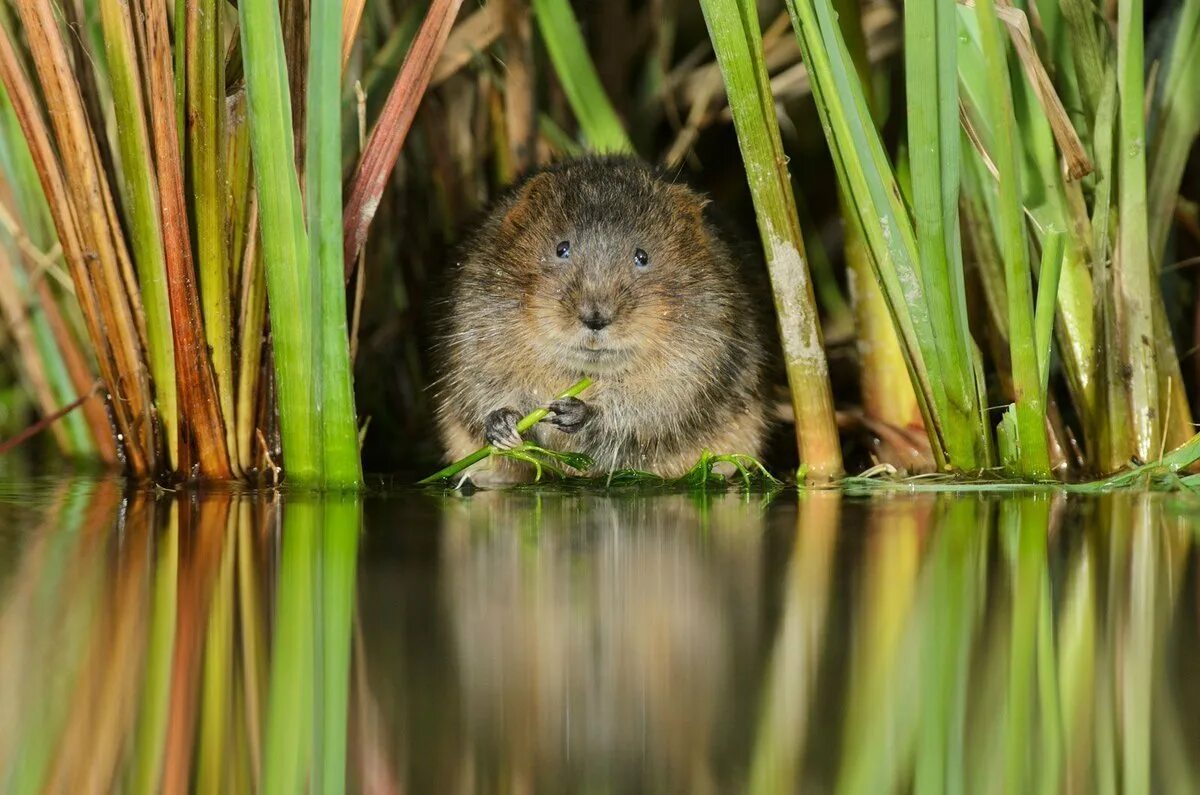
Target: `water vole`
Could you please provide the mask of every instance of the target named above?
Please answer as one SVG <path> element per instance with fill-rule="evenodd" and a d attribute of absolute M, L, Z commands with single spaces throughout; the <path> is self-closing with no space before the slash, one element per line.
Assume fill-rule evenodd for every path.
<path fill-rule="evenodd" d="M 685 186 L 665 180 L 636 158 L 591 157 L 562 163 L 536 173 L 501 200 L 466 245 L 456 269 L 439 354 L 443 375 L 438 387 L 438 422 L 449 459 L 461 458 L 487 441 L 502 447 L 517 445 L 516 420 L 536 407 L 550 405 L 551 415 L 526 435 L 544 448 L 583 451 L 595 459 L 599 470 L 635 468 L 675 478 L 693 466 L 704 449 L 759 455 L 766 424 L 762 385 L 764 366 L 762 303 L 751 298 L 743 268 L 705 213 L 706 199 Z M 527 480 L 526 466 L 495 458 L 489 471 L 471 475 L 479 486 Z M 596 381 L 582 399 L 547 402 L 585 374 Z"/>

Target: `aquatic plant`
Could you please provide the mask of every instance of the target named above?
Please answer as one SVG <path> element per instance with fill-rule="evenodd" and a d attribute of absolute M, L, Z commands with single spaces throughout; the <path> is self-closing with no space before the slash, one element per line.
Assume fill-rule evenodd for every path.
<path fill-rule="evenodd" d="M 828 480 L 841 475 L 843 468 L 822 334 L 795 203 L 765 64 L 756 5 L 752 0 L 703 0 L 701 5 L 724 80 L 754 205 L 770 278 L 792 402 L 797 443 L 802 461 L 815 479 Z"/>
<path fill-rule="evenodd" d="M 376 468 L 419 467 L 434 454 L 426 389 L 438 379 L 427 355 L 443 264 L 473 214 L 531 166 L 581 151 L 631 151 L 681 170 L 734 210 L 753 211 L 773 293 L 802 477 L 823 482 L 871 456 L 918 471 L 1030 481 L 1123 473 L 1160 459 L 1192 437 L 1186 358 L 1194 277 L 1180 266 L 1200 249 L 1200 215 L 1181 191 L 1200 125 L 1200 0 L 1186 0 L 1145 27 L 1142 2 L 1058 2 L 793 0 L 774 6 L 741 0 L 584 4 L 560 0 L 302 3 L 120 0 L 20 0 L 0 10 L 0 300 L 11 370 L 27 395 L 0 427 L 13 434 L 30 411 L 42 417 L 62 453 L 120 464 L 139 478 L 257 479 L 282 468 L 291 483 L 337 487 L 361 482 L 359 414 L 374 420 L 365 444 Z M 527 448 L 513 452 L 555 467 L 556 453 Z"/>
<path fill-rule="evenodd" d="M 222 479 L 251 475 L 277 457 L 275 415 L 289 480 L 299 485 L 354 487 L 361 479 L 345 293 L 342 229 L 341 70 L 355 36 L 355 5 L 314 4 L 310 13 L 294 5 L 250 2 L 236 11 L 209 0 L 181 2 L 173 19 L 164 1 L 148 0 L 135 9 L 117 0 L 101 0 L 86 8 L 70 5 L 65 26 L 44 0 L 32 0 L 0 16 L 0 72 L 5 88 L 4 177 L 16 228 L 10 229 L 4 271 L 17 284 L 28 282 L 33 256 L 53 261 L 50 218 L 100 373 L 122 458 L 132 476 Z M 25 360 L 47 413 L 68 391 L 64 373 L 71 373 L 73 388 L 86 394 L 72 338 L 41 322 L 35 328 L 40 354 L 27 345 Z M 444 38 L 428 31 L 448 27 L 458 5 L 433 9 L 416 40 L 431 42 L 419 66 L 433 60 Z M 89 441 L 75 421 L 68 453 L 112 449 L 107 431 L 93 422 Z M 414 108 L 426 83 L 402 71 L 397 111 Z M 63 298 L 45 290 L 26 299 L 52 317 Z M 263 356 L 268 296 L 271 304 L 270 354 Z M 370 216 L 351 225 L 355 235 L 364 235 Z M 37 93 L 25 62 L 30 62 L 43 91 Z"/>

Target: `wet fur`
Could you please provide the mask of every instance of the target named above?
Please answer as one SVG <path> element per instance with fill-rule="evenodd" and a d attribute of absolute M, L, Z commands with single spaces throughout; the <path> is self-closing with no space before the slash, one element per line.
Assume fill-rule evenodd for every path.
<path fill-rule="evenodd" d="M 666 181 L 637 159 L 612 157 L 572 160 L 536 173 L 502 199 L 464 247 L 458 266 L 451 271 L 452 289 L 438 351 L 443 377 L 437 386 L 438 423 L 449 460 L 459 459 L 484 443 L 484 418 L 495 409 L 511 406 L 523 414 L 549 402 L 555 394 L 587 374 L 597 382 L 581 397 L 597 412 L 572 436 L 543 423 L 525 435 L 544 447 L 587 452 L 602 471 L 634 467 L 672 478 L 690 469 L 704 449 L 759 455 L 765 430 L 761 304 L 751 299 L 744 269 L 705 214 L 705 199 L 684 186 Z M 623 353 L 589 359 L 579 313 L 599 304 L 614 316 L 601 345 Z M 527 467 L 499 460 L 498 467 L 480 479 L 490 484 L 526 480 Z M 559 261 L 554 249 L 560 240 L 572 241 L 571 260 Z M 633 258 L 637 247 L 649 252 L 650 268 L 637 271 Z"/>

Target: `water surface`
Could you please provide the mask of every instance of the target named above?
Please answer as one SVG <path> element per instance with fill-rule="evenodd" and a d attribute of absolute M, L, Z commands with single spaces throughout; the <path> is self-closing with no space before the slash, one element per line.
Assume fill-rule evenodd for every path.
<path fill-rule="evenodd" d="M 117 480 L 0 483 L 0 793 L 64 792 L 677 793 L 787 793 L 1194 792 L 1200 790 L 1200 590 L 1196 546 L 1200 502 L 1181 496 L 1118 494 L 1099 497 L 948 495 L 737 494 L 612 496 L 547 491 L 463 495 L 399 491 L 358 500 L 255 495 L 125 492 Z"/>

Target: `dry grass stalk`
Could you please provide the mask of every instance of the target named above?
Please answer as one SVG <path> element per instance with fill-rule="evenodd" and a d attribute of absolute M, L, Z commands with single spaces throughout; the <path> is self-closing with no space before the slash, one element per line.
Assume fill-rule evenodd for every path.
<path fill-rule="evenodd" d="M 506 68 L 504 87 L 505 130 L 509 149 L 509 177 L 524 172 L 532 165 L 537 132 L 532 37 L 532 24 L 521 0 L 501 0 L 504 11 L 504 27 L 503 40 L 505 51 L 504 63 Z"/>
<path fill-rule="evenodd" d="M 45 280 L 34 277 L 34 288 L 39 306 L 53 335 L 74 388 L 79 395 L 88 395 L 81 407 L 100 461 L 108 465 L 116 464 L 118 460 L 117 446 L 111 430 L 111 426 L 102 393 L 96 386 L 98 382 L 76 335 L 63 316 L 56 299 Z"/>
<path fill-rule="evenodd" d="M 998 3 L 996 13 L 1008 32 L 1016 53 L 1028 80 L 1046 115 L 1057 143 L 1066 163 L 1066 173 L 1069 180 L 1078 180 L 1092 172 L 1094 167 L 1046 70 L 1034 47 L 1028 19 L 1024 12 L 1016 8 Z M 958 0 L 961 5 L 974 8 L 974 0 Z"/>
<path fill-rule="evenodd" d="M 8 327 L 10 338 L 15 346 L 18 360 L 25 383 L 36 403 L 40 414 L 46 417 L 55 415 L 59 408 L 41 358 L 30 322 L 29 313 L 38 310 L 25 304 L 12 269 L 17 266 L 11 260 L 7 252 L 0 248 L 0 315 Z M 51 429 L 61 449 L 68 449 L 70 444 L 65 426 L 53 423 Z"/>
<path fill-rule="evenodd" d="M 148 381 L 141 365 L 140 341 L 111 236 L 110 218 L 93 198 L 107 193 L 107 184 L 97 170 L 91 133 L 82 114 L 82 104 L 53 18 L 45 4 L 26 1 L 19 5 L 23 18 L 28 17 L 26 32 L 48 104 L 59 109 L 53 118 L 59 151 L 64 157 L 60 163 L 48 128 L 38 108 L 36 95 L 19 59 L 8 30 L 0 28 L 0 72 L 28 144 L 66 260 L 103 379 L 110 394 L 110 404 L 130 473 L 144 477 L 153 470 L 154 450 Z"/>
<path fill-rule="evenodd" d="M 430 82 L 431 87 L 444 82 L 468 64 L 474 57 L 488 48 L 500 37 L 504 26 L 503 6 L 499 3 L 489 3 L 466 18 L 453 28 L 437 61 Z"/>
<path fill-rule="evenodd" d="M 342 27 L 342 55 L 341 60 L 343 74 L 354 48 L 366 0 L 346 0 L 343 4 Z"/>

